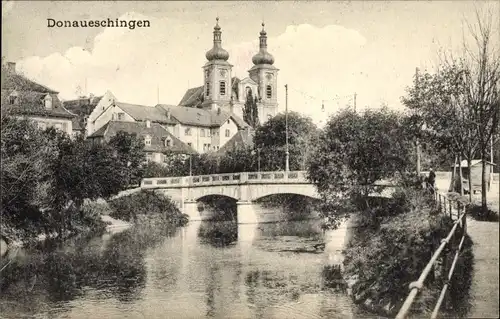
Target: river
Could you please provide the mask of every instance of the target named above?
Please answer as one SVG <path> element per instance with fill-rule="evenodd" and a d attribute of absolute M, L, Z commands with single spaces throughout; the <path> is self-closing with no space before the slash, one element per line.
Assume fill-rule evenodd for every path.
<path fill-rule="evenodd" d="M 57 246 L 18 251 L 10 264 L 1 273 L 0 317 L 5 318 L 247 318 L 351 318 L 368 317 L 355 307 L 343 288 L 332 284 L 329 265 L 341 263 L 341 250 L 348 234 L 345 222 L 339 229 L 323 233 L 317 220 L 255 225 L 237 225 L 231 222 L 194 222 L 179 229 L 160 229 L 152 225 L 131 228 L 117 233 L 107 233 L 101 236 L 74 239 Z M 326 242 L 324 250 L 314 248 L 315 244 Z"/>

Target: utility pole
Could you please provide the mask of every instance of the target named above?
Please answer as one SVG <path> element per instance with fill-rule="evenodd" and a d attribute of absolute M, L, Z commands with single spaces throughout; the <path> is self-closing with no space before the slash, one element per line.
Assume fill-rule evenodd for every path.
<path fill-rule="evenodd" d="M 356 112 L 356 100 L 357 94 L 355 91 L 354 96 L 354 112 Z"/>
<path fill-rule="evenodd" d="M 160 95 L 159 90 L 159 84 L 157 84 L 157 104 L 161 103 L 159 101 L 159 93 Z"/>
<path fill-rule="evenodd" d="M 416 147 L 417 163 L 416 162 L 417 168 L 416 166 L 417 171 L 417 175 L 420 179 L 421 166 L 421 162 L 420 155 L 421 157 L 420 151 L 421 153 L 420 147 L 420 143 L 417 137 L 416 143 Z M 415 71 L 416 86 L 418 87 L 418 83 L 419 79 L 418 77 L 419 75 L 418 73 L 419 71 L 418 66 Z M 418 93 L 418 89 L 417 87 L 417 91 Z"/>
<path fill-rule="evenodd" d="M 286 83 L 285 85 L 286 99 L 285 108 L 286 106 L 285 113 L 285 124 L 286 144 L 286 150 L 285 167 L 285 171 L 288 172 L 289 170 L 289 153 L 288 134 L 288 86 Z"/>

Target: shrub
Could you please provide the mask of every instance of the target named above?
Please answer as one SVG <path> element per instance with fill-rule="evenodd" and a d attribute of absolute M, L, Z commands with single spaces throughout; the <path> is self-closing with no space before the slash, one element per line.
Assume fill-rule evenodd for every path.
<path fill-rule="evenodd" d="M 176 226 L 181 226 L 186 224 L 188 220 L 187 215 L 181 213 L 177 206 L 175 204 L 170 198 L 151 191 L 140 190 L 140 192 L 114 199 L 110 203 L 112 210 L 110 214 L 111 217 L 128 221 L 137 221 L 140 216 L 144 216 L 158 218 L 166 222 Z"/>
<path fill-rule="evenodd" d="M 488 208 L 487 212 L 483 212 L 481 205 L 473 204 L 471 204 L 467 206 L 467 214 L 479 221 L 485 221 L 498 222 L 499 220 L 499 214 L 496 212 Z"/>

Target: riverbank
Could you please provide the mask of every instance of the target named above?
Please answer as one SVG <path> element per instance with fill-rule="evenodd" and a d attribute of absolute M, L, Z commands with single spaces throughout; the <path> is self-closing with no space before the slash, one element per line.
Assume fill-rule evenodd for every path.
<path fill-rule="evenodd" d="M 354 216 L 353 221 L 356 225 L 351 238 L 344 251 L 344 277 L 348 285 L 348 291 L 356 304 L 362 308 L 376 314 L 394 318 L 409 292 L 408 285 L 417 279 L 443 238 L 447 235 L 453 224 L 449 217 L 435 210 L 430 197 L 414 192 L 395 200 L 389 200 L 384 204 Z M 460 308 L 460 304 L 466 299 L 470 284 L 472 263 L 471 240 L 467 237 L 461 257 L 458 261 L 449 292 L 452 304 L 459 313 L 454 313 L 453 316 L 461 316 L 469 310 Z M 443 283 L 443 277 L 447 271 L 437 266 L 426 281 L 425 287 L 411 309 L 415 314 L 426 315 L 432 311 Z"/>

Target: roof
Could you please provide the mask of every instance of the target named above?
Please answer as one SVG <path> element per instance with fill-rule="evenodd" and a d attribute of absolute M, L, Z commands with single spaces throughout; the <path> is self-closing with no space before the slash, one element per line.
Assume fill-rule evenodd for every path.
<path fill-rule="evenodd" d="M 471 161 L 471 166 L 475 166 L 481 163 L 483 161 L 479 159 L 476 159 Z M 460 163 L 460 165 L 462 168 L 466 168 L 468 167 L 467 162 L 468 161 L 464 160 Z M 497 165 L 491 162 L 487 161 L 485 162 L 489 165 L 493 165 L 495 166 Z M 452 166 L 459 167 L 459 166 L 457 163 L 456 165 L 452 165 Z"/>
<path fill-rule="evenodd" d="M 137 121 L 143 121 L 148 120 L 159 123 L 166 124 L 176 124 L 177 122 L 173 119 L 168 117 L 166 110 L 160 108 L 142 105 L 132 104 L 119 102 L 115 102 L 115 105 L 122 109 L 122 110 L 128 114 Z"/>
<path fill-rule="evenodd" d="M 28 91 L 12 90 L 2 89 L 1 100 L 1 107 L 8 112 L 19 115 L 34 116 L 47 117 L 66 118 L 70 119 L 75 117 L 75 115 L 69 112 L 63 106 L 56 93 L 47 93 Z M 44 98 L 48 95 L 52 96 L 52 108 L 48 109 L 45 107 Z M 13 91 L 17 92 L 16 104 L 10 104 L 10 95 Z"/>
<path fill-rule="evenodd" d="M 242 130 L 238 131 L 235 135 L 220 148 L 216 153 L 224 153 L 232 149 L 234 149 L 240 147 L 246 147 L 253 146 L 253 141 L 255 133 L 255 131 L 251 129 L 245 129 L 247 130 Z"/>
<path fill-rule="evenodd" d="M 195 107 L 197 107 L 201 105 L 203 101 L 203 86 L 198 86 L 200 87 L 191 88 L 186 91 L 183 97 L 179 103 L 180 106 Z"/>
<path fill-rule="evenodd" d="M 89 115 L 94 109 L 102 98 L 104 96 L 95 97 L 91 96 L 89 97 L 82 97 L 77 99 L 64 101 L 63 104 L 65 108 L 71 112 L 80 116 Z"/>
<path fill-rule="evenodd" d="M 159 104 L 155 107 L 157 108 L 170 111 L 171 117 L 175 118 L 179 123 L 186 125 L 209 127 L 219 127 L 230 118 L 235 122 L 239 129 L 247 128 L 249 125 L 236 115 L 223 111 L 209 110 L 196 108 Z"/>
<path fill-rule="evenodd" d="M 183 97 L 179 103 L 179 106 L 183 106 L 197 108 L 201 107 L 204 100 L 204 86 L 199 86 L 197 87 L 191 88 L 186 91 Z M 240 79 L 236 77 L 231 78 L 232 88 L 232 93 L 236 95 L 236 98 L 238 98 L 238 86 Z"/>
<path fill-rule="evenodd" d="M 47 87 L 43 85 L 29 79 L 23 75 L 15 72 L 10 71 L 2 64 L 1 74 L 1 78 L 2 90 L 6 89 L 6 90 L 29 91 L 44 93 L 58 94 L 58 92 Z"/>
<path fill-rule="evenodd" d="M 145 145 L 145 151 L 152 152 L 166 153 L 171 152 L 185 154 L 194 154 L 197 152 L 192 148 L 184 143 L 169 132 L 162 125 L 155 123 L 151 123 L 149 129 L 144 122 L 111 121 L 89 136 L 89 138 L 103 138 L 108 140 L 114 136 L 120 131 L 122 131 L 136 135 L 143 138 L 148 134 L 151 138 L 151 145 Z M 167 147 L 164 142 L 166 138 L 169 138 L 172 142 L 171 146 Z"/>
<path fill-rule="evenodd" d="M 30 116 L 53 117 L 72 118 L 75 116 L 67 111 L 63 106 L 57 95 L 57 92 L 31 80 L 22 75 L 9 70 L 2 65 L 1 82 L 2 87 L 1 102 L 2 109 L 6 110 L 15 114 Z M 44 98 L 48 95 L 52 96 L 52 109 L 45 108 Z M 10 104 L 10 96 L 14 91 L 18 94 L 15 104 Z"/>

